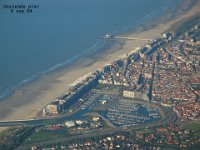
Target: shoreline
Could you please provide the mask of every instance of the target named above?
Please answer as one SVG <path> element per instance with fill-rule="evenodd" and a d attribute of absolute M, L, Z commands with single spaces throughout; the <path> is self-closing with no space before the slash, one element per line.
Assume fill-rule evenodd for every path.
<path fill-rule="evenodd" d="M 13 94 L 8 98 L 4 101 L 0 102 L 0 121 L 18 120 L 23 119 L 28 119 L 36 117 L 41 108 L 52 100 L 66 91 L 74 81 L 75 81 L 89 73 L 94 71 L 100 68 L 125 54 L 127 54 L 135 48 L 145 44 L 147 42 L 141 41 L 136 41 L 128 40 L 124 42 L 126 43 L 117 42 L 109 49 L 102 52 L 98 52 L 92 55 L 93 57 L 88 56 L 85 58 L 78 61 L 65 69 L 47 74 L 41 77 L 36 81 L 19 89 Z M 183 19 L 191 16 L 195 14 L 198 10 L 198 5 L 196 5 L 188 13 L 171 20 L 165 24 L 162 23 L 156 26 L 151 29 L 140 29 L 134 33 L 127 34 L 125 35 L 132 36 L 136 36 L 142 38 L 148 38 L 152 39 L 155 35 L 160 34 L 170 28 L 172 24 L 176 23 Z"/>

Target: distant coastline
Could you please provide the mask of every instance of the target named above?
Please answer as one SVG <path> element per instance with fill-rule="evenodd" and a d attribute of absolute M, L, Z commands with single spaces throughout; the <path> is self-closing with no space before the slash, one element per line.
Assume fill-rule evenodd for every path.
<path fill-rule="evenodd" d="M 43 76 L 36 81 L 28 85 L 23 86 L 23 89 L 18 90 L 12 95 L 4 101 L 0 102 L 0 120 L 5 120 L 20 119 L 31 118 L 35 117 L 42 107 L 53 99 L 61 94 L 66 91 L 70 87 L 71 83 L 86 74 L 92 72 L 108 63 L 112 62 L 115 59 L 124 54 L 127 54 L 129 51 L 141 46 L 146 42 L 136 41 L 120 41 L 115 43 L 112 47 L 107 50 L 103 52 L 97 52 L 92 58 L 88 57 L 79 61 L 73 65 L 56 72 L 52 72 L 48 74 Z M 161 33 L 169 29 L 172 24 L 186 17 L 189 17 L 195 14 L 199 6 L 195 6 L 190 13 L 182 16 L 178 16 L 178 19 L 170 21 L 166 24 L 162 24 L 162 19 L 159 25 L 152 24 L 150 21 L 149 26 L 143 26 L 143 28 L 139 29 L 134 33 L 128 34 L 131 36 L 143 37 L 148 38 L 152 38 L 156 35 Z"/>

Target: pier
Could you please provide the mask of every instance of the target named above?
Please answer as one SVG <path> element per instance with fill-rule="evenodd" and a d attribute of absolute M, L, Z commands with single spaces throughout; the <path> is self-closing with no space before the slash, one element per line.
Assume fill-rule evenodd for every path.
<path fill-rule="evenodd" d="M 104 36 L 104 39 L 118 39 L 131 40 L 136 40 L 145 41 L 152 42 L 152 39 L 143 38 L 135 37 L 121 36 L 114 36 L 107 34 Z"/>
<path fill-rule="evenodd" d="M 130 40 L 134 40 L 147 41 L 151 42 L 152 40 L 153 39 L 148 39 L 135 37 L 121 36 L 115 36 L 112 38 L 117 39 L 121 39 Z"/>

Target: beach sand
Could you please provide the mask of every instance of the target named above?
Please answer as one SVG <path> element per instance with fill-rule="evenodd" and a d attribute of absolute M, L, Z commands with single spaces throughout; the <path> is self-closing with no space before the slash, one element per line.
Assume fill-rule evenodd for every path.
<path fill-rule="evenodd" d="M 103 66 L 110 63 L 124 54 L 126 54 L 138 47 L 147 43 L 143 41 L 138 41 L 128 40 L 123 43 L 117 42 L 111 48 L 103 52 L 99 52 L 91 56 L 84 59 L 80 60 L 71 66 L 56 72 L 50 73 L 41 77 L 40 79 L 15 91 L 16 92 L 5 100 L 0 102 L 0 121 L 16 120 L 27 119 L 33 118 L 37 116 L 42 107 L 58 96 L 63 94 L 66 90 L 67 91 L 71 84 L 78 79 L 86 74 L 90 73 Z M 150 38 L 151 39 L 161 33 L 169 29 L 171 25 L 183 19 L 195 15 L 199 10 L 199 2 L 197 6 L 196 4 L 189 12 L 178 17 L 163 24 L 163 23 L 153 27 L 152 29 L 144 30 L 142 28 L 133 34 L 127 35 L 133 37 Z"/>

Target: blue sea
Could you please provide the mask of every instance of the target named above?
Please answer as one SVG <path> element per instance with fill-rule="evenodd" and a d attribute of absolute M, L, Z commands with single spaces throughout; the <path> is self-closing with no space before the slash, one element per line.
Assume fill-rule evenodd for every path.
<path fill-rule="evenodd" d="M 110 44 L 100 38 L 107 34 L 112 34 L 116 35 L 131 32 L 142 24 L 157 18 L 169 11 L 176 9 L 176 6 L 179 4 L 180 0 L 108 0 L 27 0 L 1 0 L 0 3 L 0 100 L 11 94 L 15 89 L 36 79 L 42 75 L 68 66 L 77 60 L 92 54 L 93 53 L 103 51 Z M 10 12 L 10 9 L 6 8 L 9 5 L 26 5 L 26 7 L 31 4 L 35 5 L 39 5 L 39 8 L 33 9 L 31 13 L 22 13 Z"/>

